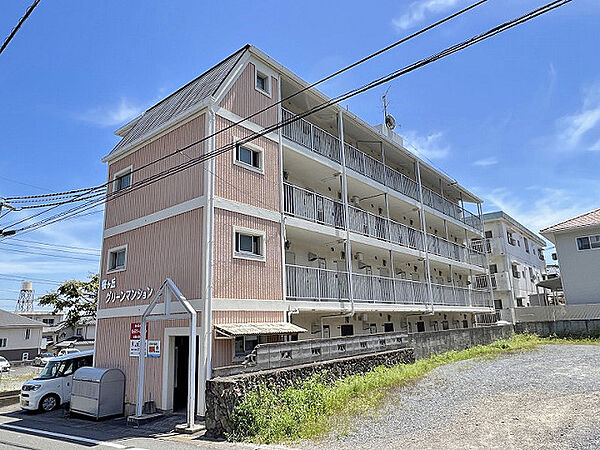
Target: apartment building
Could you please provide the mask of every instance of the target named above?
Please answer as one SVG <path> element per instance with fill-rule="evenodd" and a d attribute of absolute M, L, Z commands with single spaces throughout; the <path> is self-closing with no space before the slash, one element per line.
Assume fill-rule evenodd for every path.
<path fill-rule="evenodd" d="M 493 287 L 494 305 L 496 310 L 501 312 L 502 319 L 509 320 L 512 316 L 510 310 L 517 307 L 544 305 L 544 297 L 543 290 L 537 287 L 537 283 L 545 279 L 546 267 L 544 253 L 545 241 L 502 210 L 489 213 L 483 214 L 484 232 L 484 239 L 479 245 L 476 240 L 473 246 L 480 246 L 488 254 L 490 278 Z M 477 286 L 484 287 L 488 285 L 488 278 L 483 276 L 477 276 Z"/>
<path fill-rule="evenodd" d="M 555 244 L 560 268 L 560 275 L 565 300 L 568 305 L 598 303 L 600 302 L 600 282 L 597 275 L 600 264 L 600 208 L 548 227 L 539 231 L 542 235 Z"/>
<path fill-rule="evenodd" d="M 198 412 L 203 413 L 204 378 L 210 377 L 211 368 L 239 363 L 258 343 L 405 330 L 415 332 L 474 326 L 474 314 L 494 312 L 490 288 L 475 288 L 475 276 L 487 274 L 486 254 L 470 246 L 471 240 L 482 237 L 481 199 L 404 148 L 401 137 L 384 127 L 375 128 L 336 104 L 296 121 L 297 115 L 329 99 L 315 89 L 303 90 L 307 83 L 255 47 L 247 45 L 116 131 L 122 139 L 104 160 L 108 165 L 109 192 L 123 194 L 106 203 L 95 359 L 96 366 L 120 367 L 126 374 L 126 404 L 135 403 L 137 355 L 129 346 L 146 305 L 168 276 L 198 312 Z M 153 401 L 160 410 L 176 409 L 185 398 L 189 320 L 171 318 L 149 322 L 147 339 L 159 350 L 146 363 L 144 402 Z M 135 184 L 183 164 L 190 167 L 141 186 Z M 196 158 L 227 146 L 235 147 L 201 164 L 192 164 Z M 247 143 L 245 138 L 283 120 L 285 125 Z M 186 151 L 166 157 L 184 146 Z"/>

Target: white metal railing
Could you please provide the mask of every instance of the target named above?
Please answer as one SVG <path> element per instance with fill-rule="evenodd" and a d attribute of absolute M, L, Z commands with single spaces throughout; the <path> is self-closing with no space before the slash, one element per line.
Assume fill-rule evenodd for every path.
<path fill-rule="evenodd" d="M 476 239 L 472 240 L 471 244 L 471 248 L 475 250 L 480 253 L 485 253 L 483 252 L 490 254 L 492 253 L 492 243 L 490 238 L 486 238 L 484 239 Z"/>
<path fill-rule="evenodd" d="M 291 215 L 315 222 L 341 228 L 345 227 L 344 207 L 342 203 L 313 192 L 284 182 L 284 212 Z"/>
<path fill-rule="evenodd" d="M 314 222 L 340 228 L 345 228 L 345 221 L 343 203 L 308 190 L 288 183 L 284 183 L 284 212 L 295 217 L 299 217 Z M 425 251 L 423 232 L 409 226 L 349 205 L 348 230 L 413 249 Z M 474 250 L 434 235 L 428 234 L 428 241 L 427 250 L 431 253 L 458 261 L 477 265 L 481 267 L 485 267 L 485 259 L 484 255 Z"/>
<path fill-rule="evenodd" d="M 344 143 L 345 161 L 347 167 L 365 176 L 391 188 L 414 199 L 419 201 L 418 188 L 418 183 L 348 143 Z M 284 125 L 282 129 L 283 136 L 341 164 L 341 147 L 339 138 L 303 119 L 298 119 L 297 121 Z M 432 208 L 466 224 L 478 230 L 482 230 L 482 223 L 480 218 L 469 211 L 454 203 L 427 187 L 423 186 L 423 202 Z M 283 108 L 283 121 L 294 118 L 295 114 Z"/>
<path fill-rule="evenodd" d="M 476 288 L 481 289 L 488 289 L 489 285 L 487 275 L 477 275 L 475 279 L 475 282 Z M 490 275 L 491 282 L 493 290 L 497 288 L 497 282 L 495 274 L 490 274 Z"/>
<path fill-rule="evenodd" d="M 287 299 L 292 300 L 315 301 L 333 301 L 348 300 L 348 284 L 349 276 L 348 272 L 286 264 L 287 286 Z M 429 304 L 427 284 L 423 282 L 394 278 L 354 273 L 352 279 L 354 301 L 362 303 L 385 303 L 392 304 L 425 305 Z M 434 305 L 455 306 L 467 307 L 471 306 L 484 307 L 491 307 L 493 303 L 488 291 L 449 285 L 432 284 Z"/>

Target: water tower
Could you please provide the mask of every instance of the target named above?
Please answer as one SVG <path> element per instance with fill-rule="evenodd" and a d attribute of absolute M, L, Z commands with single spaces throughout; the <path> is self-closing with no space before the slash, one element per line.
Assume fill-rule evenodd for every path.
<path fill-rule="evenodd" d="M 22 284 L 22 287 L 20 291 L 15 310 L 17 312 L 32 312 L 34 305 L 34 292 L 32 282 L 28 281 L 24 281 Z"/>

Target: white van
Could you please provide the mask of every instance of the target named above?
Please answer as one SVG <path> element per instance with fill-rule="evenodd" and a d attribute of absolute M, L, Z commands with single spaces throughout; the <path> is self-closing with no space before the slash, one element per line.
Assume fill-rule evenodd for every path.
<path fill-rule="evenodd" d="M 70 402 L 72 385 L 72 376 L 75 371 L 81 367 L 86 366 L 92 366 L 93 362 L 93 350 L 87 350 L 53 358 L 48 362 L 40 374 L 35 378 L 24 383 L 21 390 L 20 401 L 21 408 L 27 410 L 51 411 L 64 403 Z"/>

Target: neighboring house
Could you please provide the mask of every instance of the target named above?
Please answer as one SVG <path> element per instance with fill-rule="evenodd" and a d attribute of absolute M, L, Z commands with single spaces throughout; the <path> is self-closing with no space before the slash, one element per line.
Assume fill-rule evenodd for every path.
<path fill-rule="evenodd" d="M 540 230 L 540 233 L 555 245 L 560 269 L 560 276 L 562 283 L 562 287 L 567 305 L 577 304 L 600 303 L 600 278 L 598 274 L 600 266 L 600 209 L 596 209 Z"/>
<path fill-rule="evenodd" d="M 143 310 L 168 276 L 198 311 L 199 357 L 198 392 L 202 398 L 205 377 L 212 368 L 242 362 L 258 343 L 398 331 L 422 332 L 474 326 L 475 314 L 494 312 L 490 288 L 475 288 L 475 276 L 487 272 L 486 254 L 469 247 L 472 238 L 482 238 L 481 200 L 451 178 L 426 163 L 404 147 L 401 137 L 385 127 L 374 128 L 338 104 L 301 120 L 293 120 L 308 107 L 328 99 L 311 88 L 277 106 L 278 100 L 296 93 L 308 84 L 253 46 L 246 46 L 116 131 L 122 139 L 105 159 L 114 198 L 106 203 L 95 360 L 97 367 L 119 367 L 126 373 L 126 403 L 134 404 L 137 358 L 129 354 Z M 160 343 L 159 358 L 148 358 L 144 390 L 146 400 L 151 398 L 159 409 L 170 410 L 186 397 L 186 365 L 188 342 L 188 319 L 153 320 L 148 326 L 148 340 Z M 235 149 L 134 190 L 137 182 L 228 145 Z M 251 142 L 240 145 L 238 140 L 281 120 L 289 121 L 281 130 L 276 129 Z M 232 125 L 241 118 L 273 106 L 240 125 Z M 215 130 L 219 135 L 196 144 Z M 172 157 L 167 156 L 185 147 L 185 152 Z M 159 165 L 146 164 L 163 157 Z M 201 399 L 198 412 L 205 411 Z"/>
<path fill-rule="evenodd" d="M 24 312 L 16 312 L 21 316 L 29 318 L 41 322 L 45 325 L 43 331 L 42 336 L 41 349 L 46 350 L 56 342 L 56 332 L 55 334 L 56 327 L 64 318 L 64 314 L 60 313 L 55 314 L 53 311 L 26 311 Z"/>
<path fill-rule="evenodd" d="M 6 311 L 0 309 L 0 355 L 11 361 L 17 361 L 33 359 L 39 354 L 42 338 L 43 323 Z"/>
<path fill-rule="evenodd" d="M 543 289 L 537 288 L 537 283 L 545 279 L 546 265 L 543 251 L 545 246 L 544 240 L 503 211 L 497 211 L 483 214 L 485 239 L 483 245 L 488 255 L 491 282 L 493 289 L 495 310 L 501 311 L 501 317 L 506 320 L 510 320 L 512 316 L 510 310 L 516 307 L 537 306 L 547 304 Z M 479 276 L 477 280 L 478 286 L 483 287 L 487 286 L 487 277 Z"/>
<path fill-rule="evenodd" d="M 44 328 L 44 335 L 48 342 L 52 342 L 48 345 L 48 349 L 54 351 L 65 348 L 81 346 L 82 341 L 86 341 L 85 348 L 92 346 L 95 338 L 96 323 L 96 319 L 92 317 L 85 317 L 75 326 L 69 325 L 65 320 L 52 327 Z"/>

